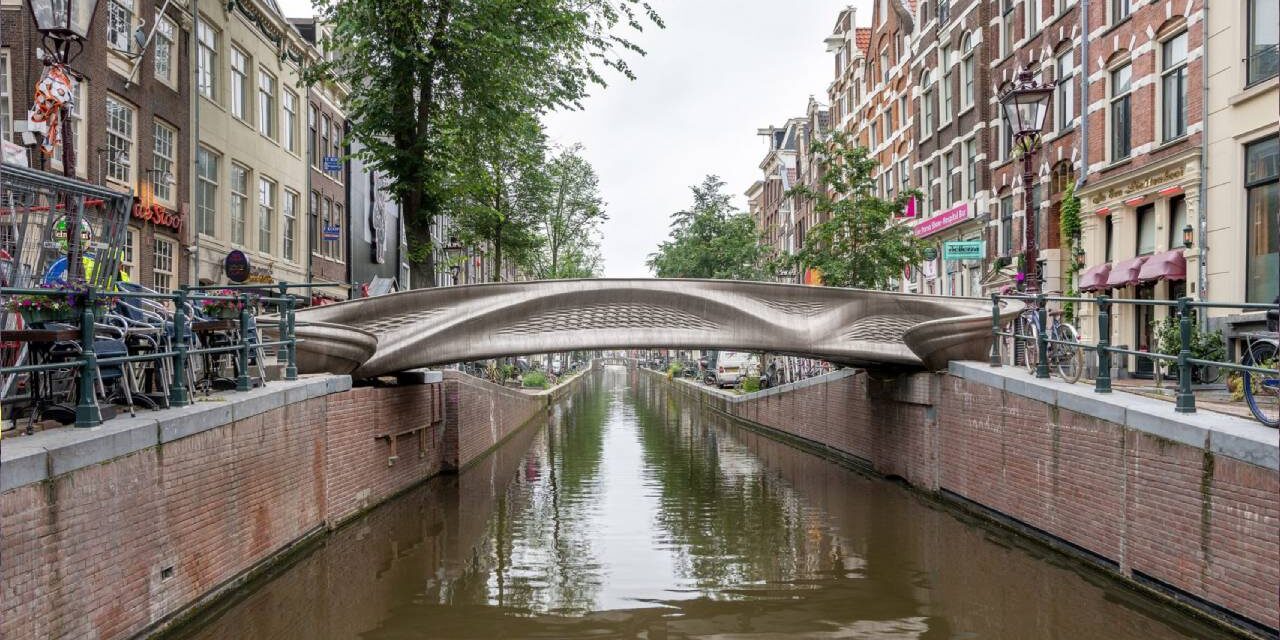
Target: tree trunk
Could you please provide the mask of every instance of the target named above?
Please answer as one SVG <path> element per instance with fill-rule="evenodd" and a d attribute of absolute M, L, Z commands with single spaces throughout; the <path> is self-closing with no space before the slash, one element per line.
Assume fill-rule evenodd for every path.
<path fill-rule="evenodd" d="M 436 212 L 426 203 L 425 175 L 419 175 L 417 180 L 405 190 L 402 205 L 402 214 L 410 244 L 411 288 L 424 288 L 436 286 L 434 250 L 431 232 Z M 450 21 L 454 0 L 441 0 L 432 34 L 428 44 L 431 61 L 426 70 L 418 75 L 418 92 L 416 104 L 415 123 L 416 136 L 411 139 L 397 138 L 396 143 L 398 148 L 415 153 L 425 153 L 425 141 L 429 139 L 435 84 L 435 71 L 445 48 L 444 35 Z"/>
<path fill-rule="evenodd" d="M 499 221 L 495 228 L 495 232 L 493 241 L 494 245 L 494 268 L 491 278 L 492 282 L 502 282 L 502 234 L 505 221 Z"/>

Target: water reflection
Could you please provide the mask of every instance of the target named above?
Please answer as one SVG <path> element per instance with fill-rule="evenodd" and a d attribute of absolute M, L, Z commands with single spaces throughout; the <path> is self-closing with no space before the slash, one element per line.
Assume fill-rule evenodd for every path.
<path fill-rule="evenodd" d="M 434 480 L 334 534 L 318 549 L 187 633 L 192 638 L 714 638 L 1172 638 L 1210 635 L 1171 611 L 1145 609 L 1141 601 L 925 504 L 901 487 L 869 478 L 729 424 L 631 371 L 611 368 L 587 381 L 582 390 L 555 408 L 544 426 L 527 429 L 458 477 Z"/>

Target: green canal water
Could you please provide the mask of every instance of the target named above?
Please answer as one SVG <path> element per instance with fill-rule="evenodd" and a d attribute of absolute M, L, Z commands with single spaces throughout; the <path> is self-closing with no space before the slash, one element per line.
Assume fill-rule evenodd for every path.
<path fill-rule="evenodd" d="M 435 479 L 344 527 L 272 577 L 241 591 L 233 600 L 182 632 L 182 637 L 206 639 L 634 638 L 1007 639 L 1131 639 L 1215 637 L 1210 629 L 1009 536 L 966 521 L 896 484 L 867 476 L 733 425 L 635 372 L 610 366 L 586 379 L 580 390 L 556 407 L 542 424 L 528 426 L 493 453 L 456 476 Z"/>

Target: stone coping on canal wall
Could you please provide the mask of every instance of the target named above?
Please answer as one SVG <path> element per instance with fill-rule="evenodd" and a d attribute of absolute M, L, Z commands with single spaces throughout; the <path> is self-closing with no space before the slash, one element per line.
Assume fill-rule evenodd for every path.
<path fill-rule="evenodd" d="M 507 388 L 457 372 L 423 376 L 416 384 L 353 386 L 348 376 L 311 376 L 180 408 L 118 418 L 92 429 L 59 428 L 30 436 L 5 438 L 0 446 L 0 520 L 0 637 L 122 639 L 160 634 L 219 601 L 312 540 L 435 475 L 456 470 L 486 454 L 573 389 L 584 376 L 576 376 L 551 389 L 533 392 Z"/>
<path fill-rule="evenodd" d="M 920 373 L 878 379 L 864 370 L 847 369 L 750 394 L 735 395 L 683 380 L 668 381 L 703 404 L 768 433 L 883 476 L 900 478 L 919 490 L 1090 563 L 1135 588 L 1198 611 L 1246 634 L 1274 639 L 1280 619 L 1280 472 L 1276 471 L 1280 433 L 1239 418 L 1212 413 L 1176 414 L 1171 404 L 1121 392 L 1095 395 L 1090 387 L 1037 379 L 1022 370 L 963 361 L 942 374 Z"/>

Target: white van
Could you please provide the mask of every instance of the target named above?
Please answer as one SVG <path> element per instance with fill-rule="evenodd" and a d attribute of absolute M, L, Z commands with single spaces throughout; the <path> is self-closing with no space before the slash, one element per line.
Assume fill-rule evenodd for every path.
<path fill-rule="evenodd" d="M 717 386 L 722 388 L 735 386 L 743 376 L 751 375 L 757 359 L 753 353 L 746 352 L 722 351 L 717 354 L 715 365 L 715 382 Z"/>

